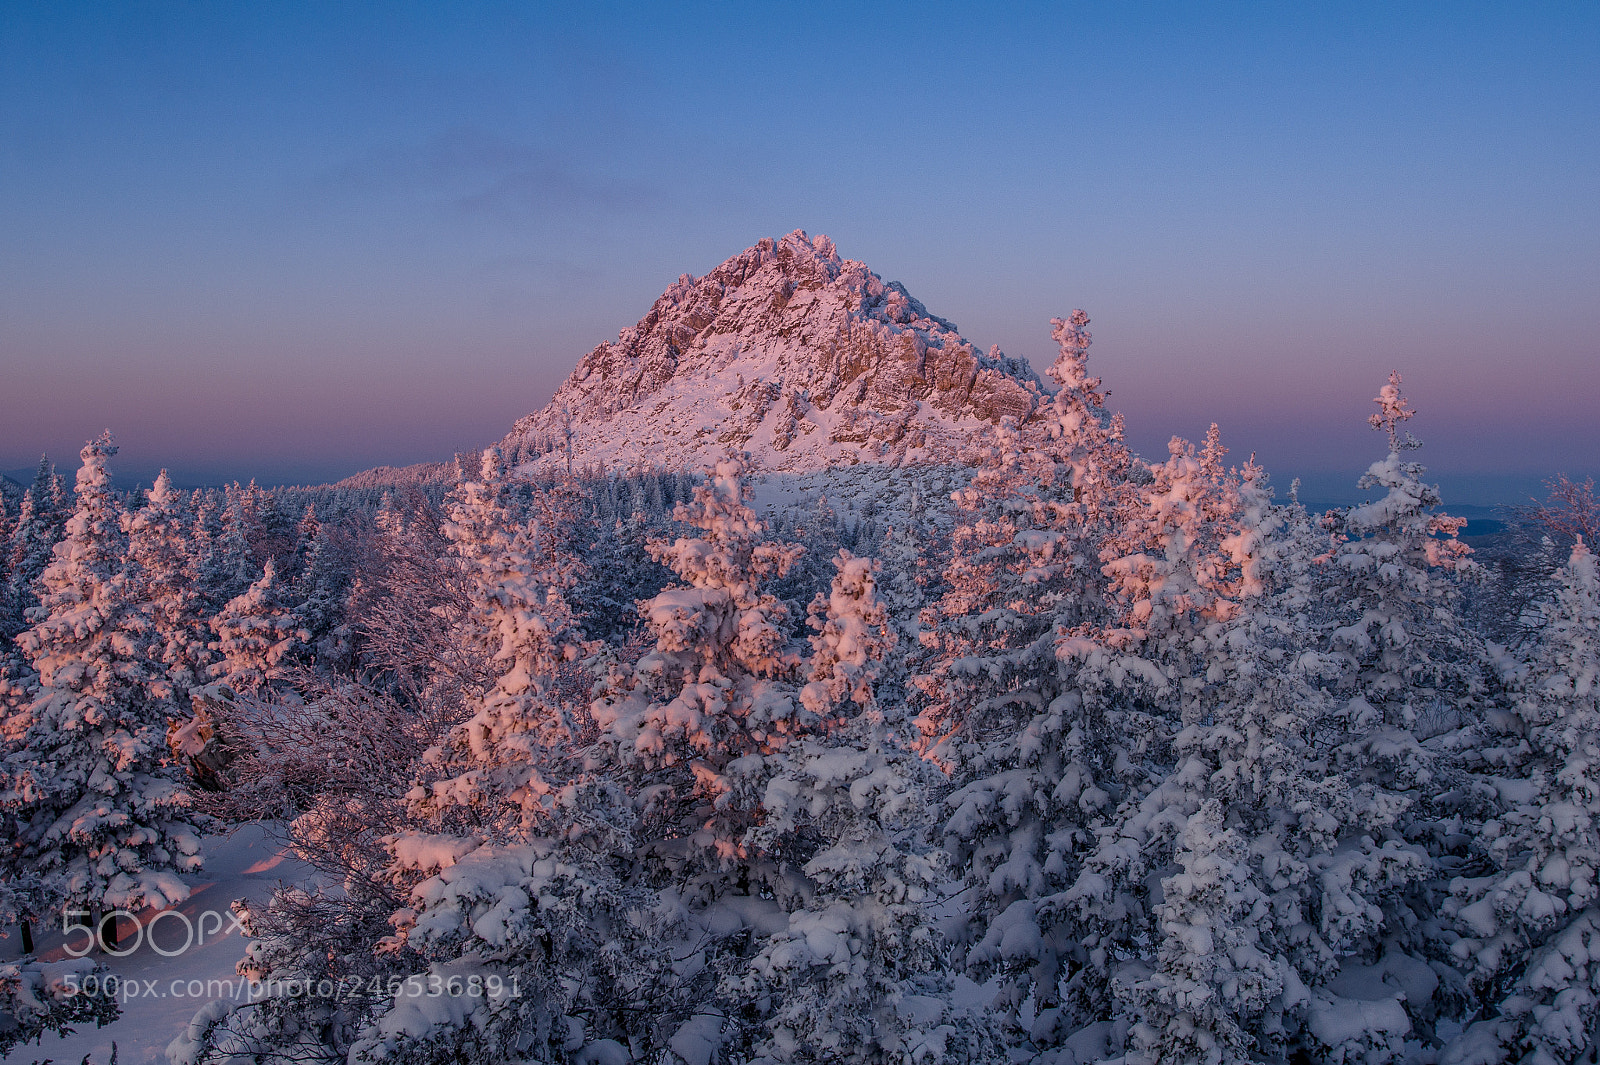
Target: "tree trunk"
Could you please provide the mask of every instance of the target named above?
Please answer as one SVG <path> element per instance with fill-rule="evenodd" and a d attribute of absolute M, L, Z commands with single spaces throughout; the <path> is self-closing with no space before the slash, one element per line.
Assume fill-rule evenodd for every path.
<path fill-rule="evenodd" d="M 98 938 L 102 951 L 109 952 L 115 952 L 118 946 L 117 931 L 117 922 L 114 914 L 109 914 L 99 919 L 98 927 Z"/>
<path fill-rule="evenodd" d="M 22 919 L 20 922 L 22 950 L 23 954 L 28 955 L 34 953 L 34 944 L 31 923 L 28 919 Z"/>

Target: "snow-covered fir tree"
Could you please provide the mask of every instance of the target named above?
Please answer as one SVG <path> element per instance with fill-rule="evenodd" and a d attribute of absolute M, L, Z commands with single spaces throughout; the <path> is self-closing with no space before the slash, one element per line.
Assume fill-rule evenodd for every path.
<path fill-rule="evenodd" d="M 642 511 L 631 511 L 608 522 L 602 521 L 586 553 L 587 572 L 571 595 L 571 600 L 583 617 L 586 630 L 599 639 L 619 640 L 639 624 L 635 601 L 652 598 L 671 580 L 673 574 L 651 556 L 648 549 L 650 534 L 648 520 Z"/>
<path fill-rule="evenodd" d="M 1128 546 L 1154 548 L 1149 554 L 1110 553 L 1108 568 L 1123 611 L 1100 648 L 1074 640 L 1093 694 L 1155 695 L 1169 710 L 1147 709 L 1143 719 L 1166 736 L 1171 768 L 1136 787 L 1101 832 L 1082 876 L 1064 898 L 1094 948 L 1079 978 L 1093 1002 L 1103 981 L 1113 992 L 1111 1029 L 1089 1025 L 1093 1038 L 1117 1044 L 1126 1030 L 1130 1062 L 1244 1061 L 1282 1049 L 1270 1041 L 1284 1029 L 1269 1007 L 1295 980 L 1262 918 L 1270 904 L 1251 861 L 1267 792 L 1301 778 L 1294 719 L 1280 716 L 1290 701 L 1265 698 L 1274 677 L 1261 668 L 1247 596 L 1261 594 L 1270 578 L 1262 555 L 1277 523 L 1255 469 L 1247 465 L 1241 493 L 1226 491 L 1214 426 L 1201 462 L 1187 446 L 1174 446 L 1168 463 L 1157 469 L 1140 518 L 1126 525 Z M 1218 537 L 1216 519 L 1234 516 L 1217 498 L 1237 503 L 1243 497 L 1243 518 L 1231 536 Z M 1226 561 L 1240 576 L 1224 600 L 1218 577 Z M 1208 662 L 1200 679 L 1191 675 L 1197 661 Z M 1141 940 L 1155 948 L 1130 952 Z"/>
<path fill-rule="evenodd" d="M 1027 714 L 1052 698 L 1056 634 L 1103 620 L 1104 584 L 1099 556 L 1110 522 L 1130 497 L 1130 457 L 1121 442 L 1120 420 L 1106 412 L 1100 380 L 1087 374 L 1088 316 L 1080 310 L 1053 324 L 1060 351 L 1049 373 L 1061 386 L 1028 435 L 1003 418 L 971 483 L 953 495 L 963 519 L 952 536 L 952 557 L 941 600 L 928 610 L 921 637 L 932 653 L 929 673 L 915 682 L 925 697 L 921 723 L 937 758 L 957 760 L 970 730 L 959 721 L 962 713 L 994 714 L 1008 701 Z"/>
<path fill-rule="evenodd" d="M 195 511 L 196 566 L 202 592 L 215 611 L 244 593 L 262 572 L 252 559 L 249 539 L 250 519 L 239 496 L 208 492 Z"/>
<path fill-rule="evenodd" d="M 89 978 L 103 979 L 106 973 L 88 957 L 48 963 L 27 958 L 0 964 L 0 1015 L 6 1016 L 7 1024 L 0 1032 L 0 1055 L 31 1043 L 42 1044 L 45 1032 L 66 1035 L 89 1026 L 102 1027 L 117 1019 L 119 1011 L 114 995 L 73 992 L 74 987 L 93 986 Z"/>
<path fill-rule="evenodd" d="M 10 552 L 0 550 L 0 648 L 7 647 L 12 634 L 20 628 L 15 622 L 21 615 L 15 604 L 15 593 L 10 580 Z M 9 545 L 15 520 L 14 508 L 4 493 L 0 491 L 0 546 Z"/>
<path fill-rule="evenodd" d="M 1332 754 L 1342 726 L 1325 684 L 1338 673 L 1335 656 L 1315 650 L 1322 633 L 1304 619 L 1311 590 L 1302 518 L 1295 508 L 1274 507 L 1260 471 L 1251 464 L 1242 472 L 1236 532 L 1219 545 L 1236 568 L 1235 594 L 1225 620 L 1211 620 L 1189 638 L 1201 669 L 1168 694 L 1182 712 L 1170 741 L 1171 761 L 1151 789 L 1124 805 L 1086 863 L 1089 872 L 1073 894 L 1090 928 L 1103 921 L 1120 895 L 1123 921 L 1133 920 L 1121 947 L 1132 956 L 1112 969 L 1118 1014 L 1126 1019 L 1128 1060 L 1180 1062 L 1276 1060 L 1291 1052 L 1344 1061 L 1387 1055 L 1415 1033 L 1397 996 L 1383 987 L 1375 1000 L 1360 982 L 1368 964 L 1376 959 L 1378 979 L 1429 972 L 1425 959 L 1401 950 L 1386 923 L 1402 893 L 1429 869 L 1427 852 L 1395 837 L 1394 818 L 1408 803 L 1340 771 Z M 1407 983 L 1419 1015 L 1432 1016 L 1415 980 Z M 1128 949 L 1147 934 L 1155 955 Z"/>
<path fill-rule="evenodd" d="M 206 683 L 211 659 L 208 648 L 210 633 L 206 624 L 191 535 L 194 522 L 184 495 L 173 488 L 168 472 L 162 470 L 141 509 L 124 515 L 133 592 L 147 621 L 148 654 L 158 676 L 168 684 L 175 712 L 183 712 L 189 705 L 189 691 Z"/>
<path fill-rule="evenodd" d="M 921 561 L 932 545 L 918 527 L 925 516 L 920 513 L 922 503 L 913 481 L 912 514 L 908 519 L 885 529 L 877 550 L 882 570 L 879 591 L 888 612 L 889 623 L 896 636 L 896 650 L 884 662 L 880 676 L 880 689 L 887 701 L 907 707 L 912 697 L 909 691 L 911 678 L 924 672 L 920 661 L 922 645 L 920 621 L 927 602 L 929 577 Z"/>
<path fill-rule="evenodd" d="M 1218 427 L 1212 424 L 1201 452 L 1179 437 L 1171 438 L 1167 462 L 1151 466 L 1151 482 L 1122 508 L 1118 531 L 1102 545 L 1101 555 L 1117 606 L 1117 622 L 1106 635 L 1115 646 L 1144 647 L 1181 655 L 1186 633 L 1211 621 L 1226 621 L 1236 609 L 1237 568 L 1222 543 L 1237 532 L 1234 519 L 1238 508 L 1238 478 L 1225 469 Z M 1172 670 L 1182 672 L 1188 668 L 1184 663 L 1170 662 Z"/>
<path fill-rule="evenodd" d="M 0 687 L 0 746 L 17 741 L 31 720 L 27 711 L 32 703 L 38 679 L 21 648 L 16 645 L 13 638 L 30 625 L 29 612 L 38 605 L 36 581 L 49 563 L 51 552 L 61 533 L 61 520 L 54 510 L 54 472 L 47 459 L 43 458 L 33 483 L 23 494 L 1 544 L 6 558 L 0 569 Z"/>
<path fill-rule="evenodd" d="M 774 757 L 778 766 L 763 796 L 764 819 L 748 836 L 753 845 L 796 868 L 803 879 L 796 890 L 779 898 L 789 911 L 782 929 L 768 936 L 748 965 L 725 976 L 722 991 L 730 1014 L 743 1002 L 769 1003 L 749 1059 L 758 1062 L 929 1062 L 972 1059 L 989 1049 L 983 1028 L 954 1010 L 931 911 L 940 877 L 939 861 L 917 845 L 926 824 L 931 767 L 917 758 L 904 742 L 905 713 L 880 709 L 873 690 L 884 659 L 896 641 L 876 585 L 877 563 L 840 551 L 830 591 L 810 608 L 812 653 L 800 700 L 810 711 L 839 724 L 826 735 L 800 738 Z"/>
<path fill-rule="evenodd" d="M 171 704 L 151 675 L 147 624 L 127 567 L 120 511 L 106 463 L 117 452 L 108 433 L 83 448 L 74 511 L 39 583 L 42 594 L 34 625 L 17 638 L 40 678 L 28 728 L 17 748 L 7 754 L 0 779 L 0 803 L 18 829 L 8 869 L 27 868 L 42 877 L 43 895 L 51 904 L 95 912 L 168 905 L 186 898 L 189 890 L 178 874 L 200 867 L 199 844 L 181 780 L 166 753 L 165 732 Z"/>
<path fill-rule="evenodd" d="M 1400 390 L 1401 376 L 1393 372 L 1375 400 L 1379 408 L 1369 422 L 1388 437 L 1388 455 L 1370 466 L 1359 486 L 1385 490 L 1382 497 L 1335 515 L 1338 542 L 1331 561 L 1334 616 L 1329 648 L 1343 659 L 1351 694 L 1350 728 L 1393 750 L 1415 747 L 1415 731 L 1453 726 L 1462 714 L 1481 707 L 1484 649 L 1457 612 L 1457 577 L 1474 575 L 1469 548 L 1456 538 L 1464 520 L 1436 512 L 1441 500 L 1437 487 L 1423 482 L 1424 467 L 1404 456 L 1421 445 L 1400 427 L 1415 414 Z M 1387 755 L 1373 758 L 1373 770 L 1379 772 L 1394 759 Z"/>
<path fill-rule="evenodd" d="M 328 525 L 319 519 L 314 505 L 308 504 L 295 530 L 294 548 L 288 561 L 291 594 L 300 626 L 309 633 L 308 642 L 318 645 L 332 636 L 340 621 L 347 592 L 346 581 L 331 541 Z M 319 647 L 319 656 L 330 661 L 335 658 L 334 646 Z"/>
<path fill-rule="evenodd" d="M 655 647 L 630 668 L 616 670 L 593 705 L 602 752 L 650 794 L 644 812 L 657 857 L 687 874 L 697 868 L 711 869 L 738 856 L 754 804 L 740 795 L 742 774 L 760 765 L 760 755 L 780 749 L 790 737 L 820 726 L 821 718 L 798 702 L 792 677 L 799 659 L 788 647 L 785 607 L 762 585 L 788 571 L 803 551 L 799 545 L 764 540 L 765 526 L 746 503 L 745 462 L 733 455 L 719 462 L 704 485 L 697 486 L 691 503 L 677 505 L 674 518 L 695 528 L 697 535 L 651 542 L 651 552 L 683 581 L 642 605 Z"/>
<path fill-rule="evenodd" d="M 1081 834 L 1076 880 L 1042 908 L 1072 929 L 1075 965 L 1059 1018 L 1034 1027 L 1035 1041 L 1048 1034 L 1115 1047 L 1130 1031 L 1129 1060 L 1238 1060 L 1255 1042 L 1245 1028 L 1282 986 L 1278 962 L 1248 945 L 1260 896 L 1244 858 L 1255 825 L 1234 825 L 1234 807 L 1217 803 L 1210 787 L 1221 737 L 1248 726 L 1235 718 L 1247 708 L 1230 704 L 1229 673 L 1217 655 L 1229 622 L 1241 617 L 1241 600 L 1264 587 L 1258 554 L 1274 523 L 1264 502 L 1241 513 L 1241 485 L 1252 486 L 1259 472 L 1248 466 L 1242 476 L 1221 466 L 1223 452 L 1214 426 L 1202 452 L 1175 438 L 1167 462 L 1150 467 L 1149 483 L 1119 501 L 1122 519 L 1100 548 L 1113 612 L 1103 627 L 1063 634 L 1057 650 L 1073 664 L 1077 698 L 1123 739 L 1117 801 L 1090 834 Z M 1233 937 L 1231 959 L 1211 956 L 1211 948 Z"/>
<path fill-rule="evenodd" d="M 0 648 L 0 751 L 20 740 L 31 720 L 30 710 L 37 685 L 37 675 L 30 665 L 24 652 L 11 641 L 6 641 Z"/>
<path fill-rule="evenodd" d="M 1600 690 L 1600 571 L 1581 537 L 1556 579 L 1556 594 L 1544 610 L 1545 622 L 1534 656 L 1519 679 L 1514 724 L 1484 748 L 1486 771 L 1505 807 L 1479 831 L 1479 850 L 1493 865 L 1487 875 L 1454 877 L 1445 907 L 1452 958 L 1466 970 L 1479 997 L 1479 1017 L 1450 1048 L 1450 1060 L 1460 1063 L 1517 1060 L 1540 1063 L 1576 1061 L 1594 1052 L 1600 1015 L 1600 973 L 1589 944 L 1600 944 Z"/>
<path fill-rule="evenodd" d="M 540 817 L 551 800 L 552 785 L 541 778 L 541 767 L 560 762 L 583 737 L 577 719 L 586 685 L 572 686 L 577 661 L 598 648 L 586 640 L 566 596 L 581 578 L 582 564 L 574 554 L 571 535 L 580 501 L 572 485 L 564 482 L 535 493 L 533 521 L 519 525 L 499 498 L 505 487 L 500 457 L 493 449 L 485 453 L 480 480 L 463 484 L 461 495 L 450 507 L 444 528 L 466 573 L 471 606 L 458 639 L 481 648 L 499 677 L 474 701 L 472 716 L 427 756 L 434 780 L 412 796 L 418 812 L 437 817 L 452 809 L 473 811 L 467 820 L 472 827 Z"/>
<path fill-rule="evenodd" d="M 278 577 L 276 560 L 268 559 L 261 577 L 239 595 L 228 601 L 210 621 L 215 638 L 209 645 L 217 660 L 211 668 L 211 676 L 241 694 L 254 694 L 281 676 L 309 646 L 312 632 L 302 624 L 291 589 Z"/>
<path fill-rule="evenodd" d="M 1493 815 L 1495 793 L 1471 778 L 1485 746 L 1472 737 L 1505 715 L 1484 640 L 1468 626 L 1460 610 L 1460 583 L 1476 578 L 1477 568 L 1456 536 L 1463 522 L 1438 512 L 1439 490 L 1423 481 L 1424 467 L 1405 456 L 1420 445 L 1401 428 L 1414 415 L 1395 372 L 1379 392 L 1370 425 L 1387 437 L 1388 454 L 1370 467 L 1360 486 L 1384 491 L 1379 499 L 1326 516 L 1331 542 L 1312 573 L 1314 607 L 1306 613 L 1316 631 L 1313 649 L 1325 658 L 1325 690 L 1334 704 L 1319 739 L 1318 753 L 1344 783 L 1338 815 L 1357 848 L 1345 850 L 1343 859 L 1364 862 L 1345 873 L 1348 899 L 1324 901 L 1324 935 L 1340 956 L 1338 970 L 1314 996 L 1309 1030 L 1334 1056 L 1398 1055 L 1408 1040 L 1430 1046 L 1439 1040 L 1439 1015 L 1465 996 L 1441 923 L 1439 875 L 1471 861 L 1472 826 Z M 1355 1025 L 1346 999 L 1371 1000 L 1356 988 L 1378 976 L 1395 993 Z"/>
<path fill-rule="evenodd" d="M 499 454 L 488 451 L 478 478 L 461 484 L 449 504 L 444 529 L 465 579 L 469 603 L 453 637 L 479 650 L 498 676 L 471 701 L 472 716 L 423 754 L 416 768 L 421 778 L 407 797 L 408 826 L 388 838 L 383 880 L 399 905 L 367 964 L 398 983 L 410 981 L 434 994 L 374 996 L 335 1012 L 315 1003 L 276 998 L 259 1012 L 211 1019 L 183 1049 L 189 1060 L 211 1060 L 244 1050 L 270 1057 L 333 1052 L 354 1061 L 408 1062 L 566 1060 L 566 1051 L 626 1033 L 615 1018 L 649 1009 L 648 995 L 627 990 L 652 969 L 638 964 L 662 952 L 641 938 L 625 911 L 638 905 L 616 878 L 612 862 L 629 849 L 630 809 L 619 791 L 582 777 L 574 758 L 586 686 L 570 684 L 574 663 L 589 647 L 563 597 L 582 571 L 570 543 L 579 496 L 567 482 L 534 492 L 529 523 L 518 523 L 505 503 L 509 492 Z M 263 934 L 246 963 L 252 972 L 279 981 L 328 972 L 320 960 L 307 969 L 308 932 L 287 920 L 305 901 L 286 895 L 261 919 Z"/>
<path fill-rule="evenodd" d="M 356 662 L 386 689 L 399 692 L 420 705 L 452 706 L 452 713 L 466 714 L 465 705 L 494 681 L 481 647 L 468 647 L 455 638 L 472 606 L 472 582 L 444 529 L 446 518 L 426 496 L 415 490 L 402 496 L 388 495 L 375 516 L 376 534 L 369 558 L 356 569 L 346 607 L 357 648 Z"/>
<path fill-rule="evenodd" d="M 1060 385 L 1032 445 L 1002 422 L 984 467 L 955 499 L 967 517 L 952 536 L 954 556 L 939 603 L 925 612 L 923 634 L 934 668 L 915 681 L 926 697 L 919 723 L 933 756 L 949 767 L 952 779 L 942 836 L 966 887 L 954 944 L 961 967 L 980 982 L 996 978 L 993 1007 L 1020 1039 L 1044 1046 L 1075 1027 L 1074 1019 L 1108 1008 L 1104 976 L 1087 986 L 1079 977 L 1094 948 L 1081 942 L 1064 908 L 1041 905 L 1073 884 L 1083 854 L 1124 790 L 1130 738 L 1121 734 L 1113 708 L 1086 700 L 1074 677 L 1076 661 L 1057 650 L 1063 635 L 1091 631 L 1105 622 L 1106 585 L 1100 560 L 1101 545 L 1135 487 L 1118 420 L 1106 412 L 1099 380 L 1087 374 L 1088 318 L 1080 311 L 1054 325 L 1061 352 L 1050 373 Z"/>
<path fill-rule="evenodd" d="M 226 486 L 223 491 L 225 501 L 224 522 L 234 527 L 237 534 L 244 542 L 248 555 L 258 569 L 270 558 L 281 558 L 292 544 L 293 517 L 280 514 L 271 495 L 253 480 L 243 485 L 236 481 Z"/>
<path fill-rule="evenodd" d="M 674 512 L 691 534 L 651 542 L 651 551 L 683 581 L 640 605 L 654 646 L 636 662 L 615 660 L 606 668 L 591 709 L 599 734 L 586 756 L 592 769 L 620 786 L 635 806 L 633 876 L 660 893 L 651 919 L 659 938 L 692 962 L 681 977 L 657 972 L 652 1022 L 658 1047 L 695 1023 L 744 939 L 781 918 L 772 896 L 796 890 L 775 860 L 751 848 L 747 835 L 761 819 L 761 803 L 774 755 L 798 737 L 823 727 L 823 714 L 803 705 L 797 694 L 799 657 L 789 646 L 784 605 L 764 585 L 786 573 L 801 553 L 801 546 L 764 539 L 766 528 L 747 504 L 746 459 L 729 454 Z"/>
<path fill-rule="evenodd" d="M 54 545 L 60 539 L 66 515 L 61 510 L 59 479 L 47 457 L 42 457 L 34 479 L 24 494 L 6 546 L 9 561 L 6 569 L 8 613 L 0 618 L 0 636 L 13 636 L 31 623 L 27 613 L 38 604 L 36 582 L 50 562 Z"/>

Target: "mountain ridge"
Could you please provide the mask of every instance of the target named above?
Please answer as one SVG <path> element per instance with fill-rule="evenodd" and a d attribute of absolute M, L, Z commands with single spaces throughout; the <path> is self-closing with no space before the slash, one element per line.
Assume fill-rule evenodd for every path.
<path fill-rule="evenodd" d="M 615 468 L 700 466 L 730 447 L 750 452 L 757 466 L 774 471 L 804 471 L 865 461 L 889 465 L 957 461 L 974 432 L 1009 415 L 1025 422 L 1048 392 L 1026 359 L 1006 356 L 996 347 L 983 354 L 960 335 L 954 323 L 932 314 L 898 282 L 886 282 L 862 263 L 840 257 L 831 239 L 797 230 L 784 237 L 764 239 L 698 278 L 682 274 L 637 323 L 585 354 L 546 406 L 519 419 L 499 445 L 516 464 Z"/>

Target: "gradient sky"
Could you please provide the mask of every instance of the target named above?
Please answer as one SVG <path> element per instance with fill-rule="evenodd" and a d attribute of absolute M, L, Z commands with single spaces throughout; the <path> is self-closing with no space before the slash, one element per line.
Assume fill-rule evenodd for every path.
<path fill-rule="evenodd" d="M 0 469 L 29 468 L 43 449 L 70 468 L 82 441 L 110 425 L 123 445 L 119 471 L 146 479 L 165 464 L 181 483 L 323 481 L 380 463 L 408 464 L 487 444 L 545 400 L 583 352 L 635 321 L 680 272 L 702 273 L 761 238 L 804 228 L 908 289 L 975 343 L 1050 362 L 1049 318 L 1082 305 L 1093 317 L 1093 361 L 1147 455 L 1218 420 L 1237 456 L 1256 450 L 1280 485 L 1301 474 L 1316 495 L 1343 492 L 1382 446 L 1362 422 L 1388 369 L 1402 369 L 1431 471 L 1460 503 L 1522 499 L 1550 474 L 1600 472 L 1600 4 L 945 5 L 936 4 L 472 5 L 0 3 Z"/>

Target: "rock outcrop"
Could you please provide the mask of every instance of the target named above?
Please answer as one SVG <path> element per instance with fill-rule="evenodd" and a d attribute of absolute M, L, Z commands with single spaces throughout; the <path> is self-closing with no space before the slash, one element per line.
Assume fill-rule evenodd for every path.
<path fill-rule="evenodd" d="M 886 283 L 860 262 L 840 259 L 830 239 L 797 231 L 779 240 L 765 239 L 698 279 L 684 275 L 664 293 L 639 323 L 585 355 L 546 407 L 519 420 L 501 445 L 515 463 L 573 463 L 575 467 L 696 466 L 731 446 L 749 451 L 758 465 L 779 472 L 858 463 L 954 462 L 984 426 L 1009 415 L 1026 422 L 1046 393 L 1026 360 L 976 351 L 950 322 L 931 314 L 898 283 Z"/>

